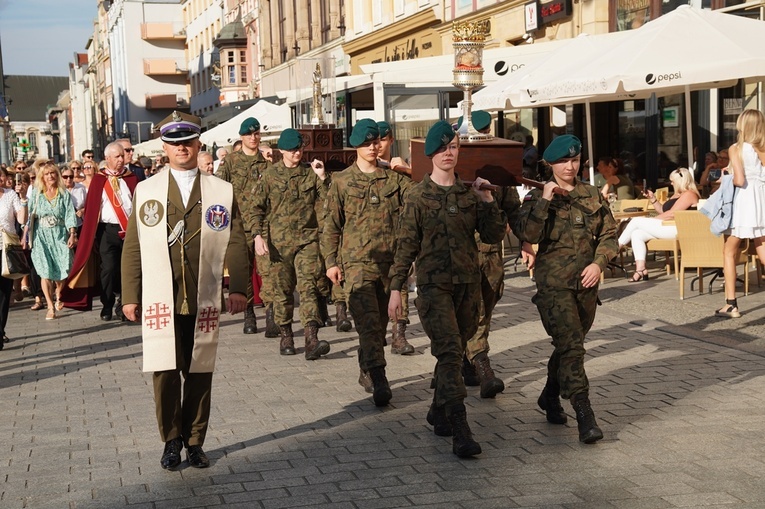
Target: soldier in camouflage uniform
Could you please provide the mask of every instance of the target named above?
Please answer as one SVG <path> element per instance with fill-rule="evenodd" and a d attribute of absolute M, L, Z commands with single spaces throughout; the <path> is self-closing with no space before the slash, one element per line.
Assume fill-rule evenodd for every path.
<path fill-rule="evenodd" d="M 564 424 L 567 419 L 560 403 L 560 397 L 570 400 L 576 414 L 580 441 L 592 444 L 604 436 L 597 424 L 589 400 L 589 385 L 584 366 L 584 340 L 594 320 L 598 296 L 598 287 L 602 271 L 617 253 L 616 223 L 608 207 L 595 187 L 584 184 L 575 177 L 579 173 L 581 142 L 571 134 L 556 137 L 544 153 L 543 158 L 552 165 L 553 179 L 545 185 L 544 190 L 533 190 L 526 196 L 514 229 L 521 240 L 539 245 L 537 254 L 535 278 L 538 292 L 532 300 L 538 308 L 543 325 L 552 339 L 554 350 L 549 360 L 546 384 L 537 404 L 545 411 L 547 420 L 555 424 Z M 569 191 L 567 196 L 552 194 L 557 187 Z"/>
<path fill-rule="evenodd" d="M 314 360 L 329 352 L 331 346 L 325 341 L 319 341 L 317 335 L 321 318 L 316 283 L 320 272 L 318 238 L 318 222 L 315 207 L 317 200 L 325 199 L 330 181 L 321 162 L 315 160 L 310 167 L 301 163 L 303 152 L 303 139 L 295 129 L 285 129 L 279 139 L 278 146 L 284 159 L 266 170 L 257 184 L 253 199 L 254 224 L 251 231 L 255 237 L 255 250 L 259 256 L 269 256 L 270 270 L 270 289 L 274 307 L 274 319 L 280 330 L 280 354 L 285 355 L 295 355 L 292 327 L 294 304 L 294 293 L 296 286 L 300 297 L 300 314 L 305 336 L 305 359 Z"/>
<path fill-rule="evenodd" d="M 433 424 L 436 434 L 453 436 L 453 452 L 461 458 L 480 454 L 481 446 L 473 440 L 463 403 L 466 393 L 461 370 L 466 343 L 476 331 L 479 311 L 480 293 L 480 270 L 477 263 L 478 249 L 473 236 L 476 230 L 480 233 L 482 242 L 499 243 L 505 235 L 506 218 L 489 191 L 478 190 L 485 180 L 478 178 L 470 190 L 455 175 L 459 146 L 459 140 L 448 122 L 439 121 L 429 130 L 425 143 L 425 154 L 432 158 L 433 169 L 431 174 L 409 191 L 400 220 L 398 240 L 391 276 L 391 291 L 388 312 L 391 319 L 399 319 L 401 308 L 400 290 L 405 283 L 410 266 L 414 261 L 418 293 L 415 303 L 424 329 L 431 341 L 431 352 L 437 359 L 435 374 L 436 388 L 428 419 Z"/>
<path fill-rule="evenodd" d="M 416 349 L 406 340 L 406 329 L 409 322 L 409 298 L 408 285 L 404 285 L 401 290 L 402 298 L 402 313 L 398 320 L 392 323 L 391 332 L 391 353 L 403 355 L 410 355 L 414 353 Z M 408 165 L 399 157 L 391 158 L 391 148 L 394 141 L 392 129 L 389 123 L 384 121 L 377 122 L 380 138 L 380 150 L 378 154 L 378 166 L 385 168 L 396 168 L 401 167 L 409 169 Z"/>
<path fill-rule="evenodd" d="M 327 264 L 327 275 L 337 286 L 343 282 L 359 336 L 359 364 L 362 371 L 368 373 L 373 385 L 373 399 L 376 406 L 386 406 L 392 395 L 385 371 L 384 343 L 386 331 L 389 284 L 389 270 L 392 263 L 399 215 L 405 193 L 413 184 L 411 180 L 397 173 L 378 167 L 379 133 L 377 123 L 371 119 L 361 119 L 354 127 L 349 142 L 357 150 L 357 160 L 353 165 L 333 177 L 326 208 L 324 230 L 321 240 L 321 249 Z M 338 263 L 338 252 L 343 262 Z"/>
<path fill-rule="evenodd" d="M 481 296 L 480 315 L 478 329 L 472 338 L 468 341 L 463 362 L 463 375 L 467 386 L 480 386 L 480 397 L 485 398 L 492 398 L 504 390 L 504 382 L 495 376 L 488 357 L 489 347 L 488 339 L 493 309 L 502 297 L 504 288 L 503 242 L 489 244 L 481 242 L 478 234 L 475 235 L 479 250 L 478 260 L 481 271 Z M 495 199 L 512 224 L 515 217 L 520 212 L 520 202 L 517 191 L 514 187 L 502 187 L 495 194 Z M 523 243 L 524 258 L 533 266 L 534 254 L 530 244 Z"/>
<path fill-rule="evenodd" d="M 253 306 L 254 300 L 254 292 L 252 284 L 252 274 L 255 263 L 255 256 L 253 240 L 251 233 L 254 218 L 252 206 L 252 192 L 258 180 L 269 164 L 263 157 L 258 149 L 260 142 L 260 125 L 257 119 L 251 117 L 246 119 L 241 123 L 239 131 L 242 143 L 242 151 L 229 153 L 215 175 L 233 185 L 235 197 L 239 205 L 248 242 L 249 264 L 249 277 L 247 289 L 248 306 L 245 312 L 244 334 L 253 334 L 258 332 Z M 272 300 L 269 294 L 269 279 L 268 260 L 264 257 L 258 257 L 257 262 L 258 271 L 262 280 L 262 285 L 260 291 L 260 297 L 266 307 L 270 308 Z M 274 331 L 269 332 L 267 323 L 266 337 L 272 336 Z"/>

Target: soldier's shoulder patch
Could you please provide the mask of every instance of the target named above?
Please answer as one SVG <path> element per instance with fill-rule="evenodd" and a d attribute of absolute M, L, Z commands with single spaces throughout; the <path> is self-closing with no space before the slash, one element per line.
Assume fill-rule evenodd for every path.
<path fill-rule="evenodd" d="M 528 193 L 524 196 L 523 200 L 524 202 L 529 201 L 531 201 L 535 198 L 530 194 L 532 193 Z"/>

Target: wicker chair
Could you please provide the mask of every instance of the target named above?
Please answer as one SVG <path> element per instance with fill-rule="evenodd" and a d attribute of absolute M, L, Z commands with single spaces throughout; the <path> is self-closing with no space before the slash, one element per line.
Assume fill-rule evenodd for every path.
<path fill-rule="evenodd" d="M 686 268 L 696 268 L 699 282 L 699 294 L 703 294 L 703 268 L 723 269 L 723 248 L 724 240 L 722 236 L 718 237 L 711 233 L 710 228 L 711 221 L 699 211 L 688 210 L 675 212 L 675 220 L 678 232 L 677 237 L 682 255 L 680 259 L 679 282 L 680 299 L 684 299 L 684 277 Z M 745 296 L 749 292 L 749 258 L 746 247 L 740 254 L 736 264 L 744 264 L 744 274 Z"/>

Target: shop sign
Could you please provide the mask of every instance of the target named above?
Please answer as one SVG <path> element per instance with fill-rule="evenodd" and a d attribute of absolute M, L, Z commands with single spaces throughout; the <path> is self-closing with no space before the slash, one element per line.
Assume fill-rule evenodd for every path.
<path fill-rule="evenodd" d="M 361 65 L 417 59 L 418 58 L 441 55 L 441 41 L 435 32 L 429 30 L 424 32 L 413 34 L 360 54 L 352 59 L 354 68 Z"/>
<path fill-rule="evenodd" d="M 525 31 L 528 33 L 533 31 L 539 28 L 539 6 L 537 1 L 533 1 L 525 4 L 524 7 Z"/>
<path fill-rule="evenodd" d="M 671 107 L 665 107 L 662 111 L 662 118 L 664 127 L 679 127 L 679 107 L 675 106 Z"/>
<path fill-rule="evenodd" d="M 539 12 L 542 24 L 548 24 L 559 19 L 567 17 L 572 15 L 572 4 L 571 0 L 556 0 L 553 1 L 541 3 L 539 7 Z"/>

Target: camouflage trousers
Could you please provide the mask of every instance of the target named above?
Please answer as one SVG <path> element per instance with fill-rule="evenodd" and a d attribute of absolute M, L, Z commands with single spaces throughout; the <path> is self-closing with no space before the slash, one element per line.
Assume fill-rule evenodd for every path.
<path fill-rule="evenodd" d="M 269 260 L 267 255 L 261 257 L 255 253 L 254 247 L 254 243 L 250 234 L 246 232 L 248 255 L 249 269 L 249 276 L 247 284 L 247 291 L 248 307 L 252 307 L 254 303 L 254 290 L 252 282 L 253 271 L 256 270 L 262 281 L 259 295 L 261 300 L 266 307 L 272 302 L 269 291 Z"/>
<path fill-rule="evenodd" d="M 326 267 L 324 259 L 320 255 L 318 262 L 322 270 L 321 273 L 317 279 L 316 284 L 317 290 L 320 296 L 332 301 L 336 303 L 341 302 L 346 302 L 346 295 L 343 286 L 339 285 L 334 285 L 326 275 Z"/>
<path fill-rule="evenodd" d="M 381 278 L 373 281 L 363 281 L 352 285 L 348 291 L 348 300 L 349 310 L 355 322 L 355 326 L 359 336 L 359 365 L 362 370 L 367 371 L 373 368 L 386 366 L 386 361 L 384 355 L 384 344 L 388 319 L 387 309 L 389 297 L 389 282 Z"/>
<path fill-rule="evenodd" d="M 493 309 L 502 297 L 504 289 L 504 268 L 502 255 L 500 251 L 491 253 L 479 253 L 479 263 L 481 271 L 481 297 L 479 309 L 479 319 L 477 331 L 468 342 L 466 348 L 467 357 L 471 362 L 477 354 L 489 352 L 488 338 L 490 330 Z"/>
<path fill-rule="evenodd" d="M 568 399 L 577 394 L 589 392 L 589 385 L 584 366 L 585 347 L 584 340 L 594 321 L 597 304 L 598 289 L 594 288 L 576 290 L 561 288 L 551 288 L 539 289 L 532 301 L 538 308 L 543 326 L 552 339 L 554 350 L 548 362 L 548 379 L 559 384 L 561 398 Z"/>
<path fill-rule="evenodd" d="M 467 284 L 430 284 L 418 286 L 418 294 L 415 303 L 422 325 L 431 342 L 431 353 L 437 360 L 434 372 L 436 387 L 434 398 L 437 406 L 460 404 L 467 395 L 461 371 L 463 357 L 467 341 L 475 334 L 477 328 L 480 296 L 480 283 L 469 283 Z"/>
<path fill-rule="evenodd" d="M 399 318 L 400 321 L 405 321 L 409 324 L 409 286 L 407 281 L 402 287 L 400 292 L 401 294 L 401 304 L 402 310 L 401 315 Z M 414 266 L 411 266 L 409 272 L 409 277 L 411 277 L 414 270 Z"/>
<path fill-rule="evenodd" d="M 294 309 L 294 292 L 296 288 L 300 297 L 300 314 L 301 322 L 305 327 L 309 321 L 321 322 L 318 303 L 318 292 L 316 288 L 316 282 L 321 267 L 317 264 L 318 254 L 318 242 L 313 242 L 302 246 L 284 246 L 277 249 L 273 244 L 269 245 L 269 290 L 272 298 L 275 324 L 280 325 L 292 324 Z"/>

